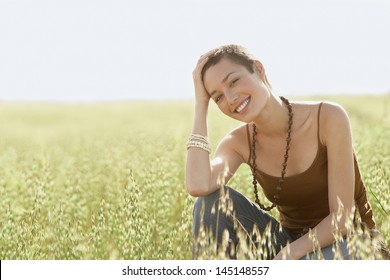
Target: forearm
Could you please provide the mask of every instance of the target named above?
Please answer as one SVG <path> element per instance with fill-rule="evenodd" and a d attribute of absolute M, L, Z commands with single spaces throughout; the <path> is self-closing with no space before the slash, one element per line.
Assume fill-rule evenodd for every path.
<path fill-rule="evenodd" d="M 199 146 L 202 148 L 192 146 L 188 149 L 186 165 L 186 185 L 188 193 L 194 196 L 201 196 L 206 195 L 212 192 L 211 184 L 212 178 L 211 180 L 212 175 L 210 159 L 207 144 L 204 143 Z M 192 134 L 201 135 L 200 138 L 196 135 L 201 142 L 205 142 L 202 137 L 207 137 L 207 118 L 210 96 L 204 86 L 202 76 L 202 71 L 204 66 L 208 60 L 209 56 L 216 52 L 219 49 L 214 49 L 209 51 L 200 57 L 196 66 L 193 72 L 193 77 L 195 93 L 195 113 L 194 124 Z M 195 146 L 199 144 L 198 141 L 193 141 Z M 206 147 L 206 149 L 201 149 Z"/>
<path fill-rule="evenodd" d="M 209 190 L 211 178 L 211 169 L 209 153 L 203 149 L 197 148 L 191 148 L 187 150 L 186 173 L 186 184 L 187 190 L 191 195 L 195 196 L 199 196 L 207 194 Z M 193 128 L 192 133 L 194 134 L 201 135 L 207 137 L 207 119 L 208 107 L 206 104 L 202 104 L 196 103 L 195 108 L 195 115 Z"/>
<path fill-rule="evenodd" d="M 295 259 L 299 259 L 319 248 L 323 248 L 335 242 L 337 236 L 342 237 L 346 232 L 344 225 L 346 220 L 344 219 L 337 221 L 334 219 L 334 215 L 330 214 L 324 219 L 315 227 L 311 231 L 290 244 L 290 256 L 287 256 L 287 258 Z M 282 249 L 286 250 L 287 248 Z"/>
<path fill-rule="evenodd" d="M 200 102 L 196 102 L 195 107 L 195 114 L 193 127 L 192 132 L 193 134 L 197 134 L 201 135 L 206 136 L 208 135 L 207 126 L 208 108 L 208 104 L 203 104 Z"/>

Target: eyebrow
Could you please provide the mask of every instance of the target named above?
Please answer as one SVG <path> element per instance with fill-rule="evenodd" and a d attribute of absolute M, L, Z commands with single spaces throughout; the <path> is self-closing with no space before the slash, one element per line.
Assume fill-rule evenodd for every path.
<path fill-rule="evenodd" d="M 222 81 L 222 83 L 225 83 L 227 79 L 228 79 L 230 75 L 235 73 L 234 70 L 233 72 L 229 72 Z M 210 93 L 210 97 L 214 95 L 217 91 L 215 89 L 214 91 Z"/>

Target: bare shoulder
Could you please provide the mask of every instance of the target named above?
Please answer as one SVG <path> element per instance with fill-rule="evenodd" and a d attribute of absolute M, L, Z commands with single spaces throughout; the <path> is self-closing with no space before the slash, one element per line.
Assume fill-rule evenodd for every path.
<path fill-rule="evenodd" d="M 243 124 L 237 127 L 236 127 L 227 133 L 221 141 L 219 145 L 220 146 L 228 147 L 228 148 L 233 150 L 239 155 L 244 158 L 243 152 L 247 149 L 248 145 L 247 126 L 247 124 Z"/>
<path fill-rule="evenodd" d="M 237 127 L 236 127 L 227 133 L 222 140 L 222 142 L 226 142 L 232 145 L 236 145 L 242 143 L 243 140 L 247 138 L 247 127 L 246 129 L 247 124 L 244 124 Z"/>
<path fill-rule="evenodd" d="M 246 138 L 247 136 L 247 123 L 240 125 L 231 130 L 228 134 L 229 135 L 236 140 L 241 139 L 242 137 Z"/>
<path fill-rule="evenodd" d="M 321 121 L 322 121 L 324 125 L 331 125 L 335 123 L 337 123 L 341 124 L 347 122 L 349 123 L 349 118 L 347 113 L 345 109 L 340 105 L 336 103 L 326 101 L 325 103 L 324 101 L 321 110 Z"/>
<path fill-rule="evenodd" d="M 297 123 L 303 128 L 307 125 L 315 123 L 315 127 L 317 127 L 317 120 L 319 120 L 319 132 L 320 142 L 325 145 L 333 138 L 338 135 L 342 136 L 350 133 L 350 124 L 348 115 L 345 109 L 341 105 L 334 102 L 326 101 L 318 102 L 320 101 L 301 101 L 297 102 L 293 102 L 296 108 L 297 115 L 296 116 Z"/>
<path fill-rule="evenodd" d="M 325 144 L 332 138 L 336 136 L 346 134 L 350 134 L 350 122 L 348 114 L 346 110 L 339 104 L 332 102 L 327 101 L 322 104 L 320 119 L 321 133 L 320 137 L 324 144 Z"/>
<path fill-rule="evenodd" d="M 345 109 L 340 105 L 334 102 L 326 101 L 297 101 L 299 102 L 294 102 L 295 107 L 296 106 L 299 111 L 306 112 L 317 112 L 320 105 L 322 106 L 321 109 L 321 117 L 325 114 L 329 114 L 334 115 L 332 114 L 346 113 Z"/>

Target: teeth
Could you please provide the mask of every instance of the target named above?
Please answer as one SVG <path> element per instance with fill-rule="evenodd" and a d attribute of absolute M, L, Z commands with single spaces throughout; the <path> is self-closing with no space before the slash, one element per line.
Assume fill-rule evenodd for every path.
<path fill-rule="evenodd" d="M 247 106 L 249 102 L 249 98 L 245 100 L 236 110 L 237 113 L 239 113 Z"/>

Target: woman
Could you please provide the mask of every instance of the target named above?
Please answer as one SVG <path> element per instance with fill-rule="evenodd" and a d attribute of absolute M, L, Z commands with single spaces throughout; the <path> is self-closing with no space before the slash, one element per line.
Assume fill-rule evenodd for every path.
<path fill-rule="evenodd" d="M 231 258 L 237 258 L 239 248 L 243 249 L 242 236 L 252 247 L 255 257 L 271 259 L 336 258 L 352 258 L 346 237 L 352 228 L 375 230 L 375 223 L 372 212 L 354 155 L 349 117 L 341 106 L 327 102 L 316 103 L 290 102 L 285 98 L 274 95 L 261 62 L 255 59 L 241 46 L 227 45 L 210 51 L 201 56 L 193 73 L 195 92 L 195 118 L 192 134 L 187 144 L 186 185 L 189 194 L 198 198 L 194 208 L 194 233 L 196 240 L 194 250 L 195 258 L 203 248 L 200 231 L 210 231 L 217 240 L 218 247 Z M 227 134 L 217 147 L 214 160 L 209 161 L 210 148 L 207 138 L 207 114 L 211 98 L 225 115 L 245 123 Z M 256 205 L 238 192 L 225 185 L 243 162 L 248 164 L 253 172 L 253 183 Z M 257 185 L 261 186 L 269 202 L 259 202 Z M 280 217 L 278 221 L 266 212 L 276 207 Z"/>

